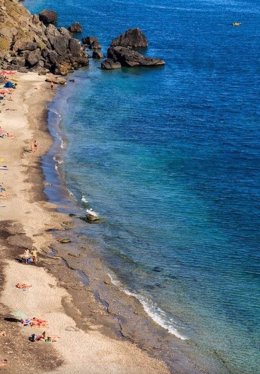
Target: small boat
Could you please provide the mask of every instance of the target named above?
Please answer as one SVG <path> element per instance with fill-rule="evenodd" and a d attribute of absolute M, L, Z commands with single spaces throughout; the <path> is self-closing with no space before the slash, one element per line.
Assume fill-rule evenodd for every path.
<path fill-rule="evenodd" d="M 98 214 L 99 213 L 97 213 L 92 209 L 87 209 L 86 212 L 86 220 L 90 222 L 94 222 L 99 220 L 100 218 Z"/>
<path fill-rule="evenodd" d="M 241 24 L 241 22 L 233 22 L 232 25 L 234 27 L 239 27 Z"/>

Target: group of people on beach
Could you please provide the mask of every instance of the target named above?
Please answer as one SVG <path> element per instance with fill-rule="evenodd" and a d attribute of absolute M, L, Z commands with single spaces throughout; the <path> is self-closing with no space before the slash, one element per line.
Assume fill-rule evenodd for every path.
<path fill-rule="evenodd" d="M 12 97 L 11 96 L 14 88 L 16 88 L 17 83 L 11 84 L 9 77 L 14 76 L 15 72 L 1 71 L 0 69 L 0 114 L 4 109 L 5 111 L 16 110 L 5 107 L 5 100 Z M 38 252 L 36 248 L 32 246 L 32 249 L 25 249 L 23 253 L 17 256 L 16 259 L 21 263 L 27 265 L 34 265 L 38 264 Z M 56 336 L 48 336 L 44 330 L 42 333 L 38 334 L 33 333 L 29 338 L 30 341 L 35 342 L 39 341 L 50 342 L 55 342 L 60 338 Z M 34 317 L 30 319 L 29 327 L 37 328 L 46 328 L 47 326 L 46 321 Z M 9 138 L 14 139 L 14 134 L 0 125 L 0 142 L 2 142 L 1 139 Z M 23 150 L 23 151 L 35 154 L 38 150 L 38 142 L 34 138 L 30 145 Z M 28 292 L 32 285 L 23 282 L 19 282 L 14 286 L 19 290 Z M 0 199 L 8 197 L 6 189 L 1 181 L 0 184 Z M 5 159 L 4 157 L 0 157 L 0 173 L 4 173 L 9 170 L 7 165 L 2 165 Z M 6 358 L 2 359 L 0 356 L 0 368 L 7 366 L 8 362 Z M 6 337 L 7 335 L 5 331 L 0 332 L 0 337 Z M 7 205 L 0 205 L 1 207 L 5 207 Z M 27 325 L 23 323 L 23 327 Z M 5 84 L 9 82 L 8 86 Z"/>
<path fill-rule="evenodd" d="M 16 81 L 14 77 L 16 73 L 16 72 L 12 71 L 0 70 L 0 113 L 1 111 L 1 107 L 5 105 L 4 101 L 8 97 L 12 94 L 17 85 Z M 0 124 L 0 139 L 8 138 L 10 139 L 14 139 L 14 134 L 11 132 L 5 129 Z M 38 144 L 37 140 L 34 139 L 28 149 L 25 149 L 25 151 L 33 153 L 36 153 L 38 149 Z M 0 198 L 7 198 L 7 192 L 2 182 L 0 185 Z M 7 166 L 5 164 L 4 166 L 0 165 L 0 171 L 3 171 L 8 170 Z M 8 108 L 4 110 L 15 110 L 13 109 Z"/>
<path fill-rule="evenodd" d="M 27 264 L 34 263 L 36 264 L 38 261 L 37 249 L 33 248 L 32 250 L 26 249 L 20 256 L 19 254 L 19 259 L 23 262 Z"/>

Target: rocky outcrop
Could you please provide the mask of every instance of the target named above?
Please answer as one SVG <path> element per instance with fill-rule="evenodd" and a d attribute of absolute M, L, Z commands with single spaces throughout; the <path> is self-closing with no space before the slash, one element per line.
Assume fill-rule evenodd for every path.
<path fill-rule="evenodd" d="M 148 42 L 145 36 L 139 28 L 128 30 L 117 38 L 113 40 L 107 52 L 107 59 L 101 63 L 101 68 L 105 70 L 110 70 L 119 68 L 119 65 L 125 67 L 136 67 L 140 66 L 147 67 L 161 66 L 165 64 L 164 60 L 157 58 L 153 58 L 147 57 L 136 51 L 135 49 L 140 48 L 144 48 L 148 46 Z"/>
<path fill-rule="evenodd" d="M 103 55 L 102 51 L 98 49 L 97 50 L 93 50 L 92 57 L 94 59 L 103 59 L 104 56 Z"/>
<path fill-rule="evenodd" d="M 57 20 L 57 13 L 55 11 L 49 10 L 43 10 L 43 11 L 39 13 L 39 20 L 45 24 L 43 25 L 47 25 L 46 26 L 50 24 L 56 24 Z"/>
<path fill-rule="evenodd" d="M 129 47 L 136 49 L 139 48 L 145 48 L 148 46 L 148 42 L 143 32 L 138 28 L 133 28 L 135 29 L 130 29 L 128 30 L 112 41 L 111 46 L 116 47 L 116 46 Z"/>
<path fill-rule="evenodd" d="M 65 85 L 66 83 L 66 79 L 62 77 L 60 77 L 50 74 L 49 73 L 46 77 L 46 82 L 52 83 L 55 84 Z"/>
<path fill-rule="evenodd" d="M 146 57 L 134 50 L 130 48 L 122 47 L 110 47 L 107 52 L 108 59 L 102 64 L 101 68 L 108 70 L 110 65 L 112 70 L 114 68 L 110 61 L 112 61 L 115 63 L 120 63 L 121 66 L 130 67 L 145 66 L 143 67 L 161 66 L 165 64 L 163 60 L 156 58 L 152 58 Z"/>
<path fill-rule="evenodd" d="M 53 24 L 51 19 L 45 24 L 40 20 L 41 16 L 32 15 L 20 4 L 11 0 L 0 0 L 0 69 L 8 69 L 22 71 L 30 70 L 42 73 L 51 72 L 57 74 L 65 75 L 74 70 L 88 64 L 88 58 L 83 49 L 80 42 L 72 37 L 71 33 L 67 29 L 63 28 L 57 29 Z"/>
<path fill-rule="evenodd" d="M 83 45 L 88 48 L 92 50 L 101 50 L 101 46 L 99 42 L 97 37 L 89 36 L 82 39 L 82 41 Z"/>
<path fill-rule="evenodd" d="M 121 67 L 121 66 L 120 62 L 115 62 L 111 59 L 107 59 L 101 63 L 101 68 L 104 70 L 109 70 L 120 69 Z"/>
<path fill-rule="evenodd" d="M 95 59 L 103 59 L 103 54 L 101 50 L 101 46 L 99 42 L 97 37 L 89 36 L 84 38 L 83 37 L 82 42 L 84 47 L 90 50 L 92 50 L 92 58 Z"/>
<path fill-rule="evenodd" d="M 81 33 L 82 31 L 82 25 L 81 27 L 80 23 L 76 22 L 77 23 L 74 23 L 68 27 L 68 30 L 72 33 Z"/>

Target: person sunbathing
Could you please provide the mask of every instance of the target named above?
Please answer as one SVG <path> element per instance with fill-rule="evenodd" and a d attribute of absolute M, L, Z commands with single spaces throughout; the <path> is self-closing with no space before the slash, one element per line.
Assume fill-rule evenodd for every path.
<path fill-rule="evenodd" d="M 37 318 L 33 317 L 30 322 L 30 326 L 33 327 L 47 327 L 48 323 L 46 320 L 44 320 Z"/>
<path fill-rule="evenodd" d="M 29 288 L 33 286 L 28 284 L 22 283 L 17 283 L 16 286 L 16 288 L 23 289 Z"/>

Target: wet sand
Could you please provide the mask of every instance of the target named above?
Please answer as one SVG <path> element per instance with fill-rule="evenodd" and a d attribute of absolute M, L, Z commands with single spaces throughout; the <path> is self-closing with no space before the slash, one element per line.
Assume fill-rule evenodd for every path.
<path fill-rule="evenodd" d="M 0 139 L 0 153 L 1 165 L 8 165 L 8 170 L 0 171 L 0 181 L 6 190 L 6 194 L 0 197 L 0 243 L 1 309 L 0 332 L 5 330 L 6 336 L 0 336 L 0 360 L 6 359 L 7 363 L 3 370 L 7 373 L 49 372 L 72 373 L 112 373 L 169 373 L 167 367 L 150 352 L 145 351 L 124 333 L 124 320 L 120 321 L 116 309 L 120 307 L 119 293 L 114 293 L 114 304 L 106 302 L 103 296 L 108 288 L 113 289 L 109 278 L 103 273 L 104 279 L 100 278 L 103 266 L 100 260 L 93 255 L 93 272 L 89 281 L 86 276 L 79 280 L 79 263 L 83 263 L 75 246 L 73 252 L 63 249 L 57 240 L 57 235 L 69 235 L 72 223 L 68 216 L 57 212 L 54 205 L 45 200 L 43 192 L 44 183 L 40 165 L 40 158 L 50 147 L 51 141 L 46 124 L 46 110 L 48 101 L 52 98 L 53 92 L 45 81 L 45 77 L 31 73 L 15 75 L 18 85 L 8 101 L 7 97 L 0 107 L 0 124 L 6 131 L 14 133 L 14 138 Z M 26 265 L 19 263 L 16 259 L 24 250 L 33 246 L 39 251 L 39 262 L 35 265 Z M 29 318 L 37 317 L 48 321 L 48 327 L 25 327 L 10 318 L 19 314 Z M 51 343 L 41 342 L 31 342 L 27 339 L 32 333 L 41 334 L 45 329 L 47 336 L 58 336 L 57 341 Z M 25 291 L 14 287 L 18 282 L 33 285 Z M 39 147 L 35 153 L 30 152 L 31 143 L 36 138 Z M 104 287 L 95 293 L 91 290 L 90 283 L 97 286 L 103 283 Z M 133 314 L 138 313 L 133 306 Z"/>

